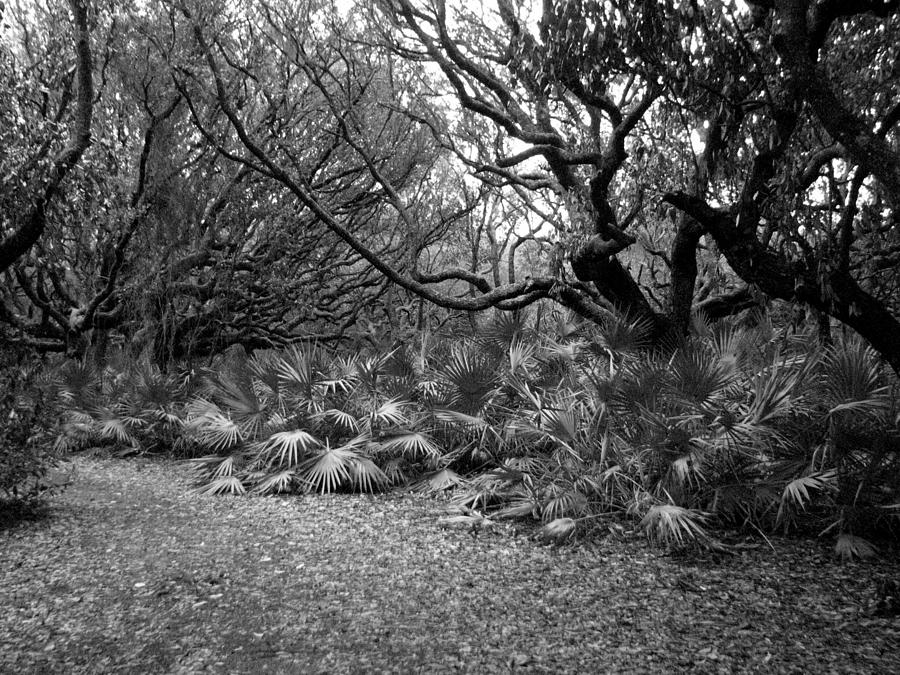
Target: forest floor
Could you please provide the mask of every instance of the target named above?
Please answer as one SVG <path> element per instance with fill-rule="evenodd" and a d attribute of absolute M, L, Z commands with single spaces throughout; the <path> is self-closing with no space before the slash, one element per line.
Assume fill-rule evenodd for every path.
<path fill-rule="evenodd" d="M 74 481 L 51 499 L 45 517 L 8 524 L 0 533 L 0 673 L 243 673 L 644 672 L 887 673 L 900 671 L 900 618 L 878 617 L 871 612 L 877 579 L 900 578 L 899 562 L 883 560 L 841 564 L 823 542 L 776 539 L 746 546 L 735 555 L 671 556 L 632 536 L 577 541 L 563 546 L 542 546 L 509 528 L 479 535 L 441 526 L 447 503 L 415 496 L 205 497 L 192 493 L 182 465 L 157 460 L 112 460 L 80 457 L 73 462 Z"/>

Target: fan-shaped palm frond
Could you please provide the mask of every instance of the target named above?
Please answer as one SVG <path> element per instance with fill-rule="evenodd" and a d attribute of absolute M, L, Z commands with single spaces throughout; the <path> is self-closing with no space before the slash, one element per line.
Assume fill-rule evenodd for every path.
<path fill-rule="evenodd" d="M 700 544 L 709 541 L 709 536 L 701 523 L 707 519 L 708 514 L 694 509 L 688 509 L 674 504 L 673 503 L 652 505 L 638 525 L 652 542 L 670 546 L 675 545 L 681 548 L 687 544 Z"/>
<path fill-rule="evenodd" d="M 365 418 L 371 431 L 378 428 L 403 426 L 407 424 L 409 420 L 405 412 L 405 404 L 397 399 L 392 399 L 383 403 L 369 413 Z"/>
<path fill-rule="evenodd" d="M 577 406 L 564 406 L 558 409 L 544 409 L 540 411 L 538 428 L 541 432 L 566 445 L 571 445 L 578 442 L 578 436 L 583 422 Z"/>
<path fill-rule="evenodd" d="M 837 538 L 835 545 L 835 553 L 845 561 L 849 561 L 853 559 L 864 559 L 877 556 L 877 548 L 870 542 L 864 538 L 846 533 L 842 533 Z"/>
<path fill-rule="evenodd" d="M 134 439 L 128 428 L 126 421 L 118 410 L 108 407 L 101 407 L 93 410 L 92 415 L 94 419 L 94 428 L 98 436 L 102 439 L 121 443 L 134 444 Z"/>
<path fill-rule="evenodd" d="M 358 433 L 360 430 L 360 424 L 358 419 L 352 414 L 343 410 L 334 408 L 330 408 L 313 415 L 313 419 L 321 419 L 337 428 L 338 431 L 345 433 Z"/>
<path fill-rule="evenodd" d="M 614 406 L 622 410 L 624 414 L 632 414 L 640 410 L 659 410 L 664 403 L 669 403 L 665 394 L 670 378 L 667 366 L 652 359 L 644 358 L 639 358 L 625 362 L 621 368 L 615 374 L 614 385 Z"/>
<path fill-rule="evenodd" d="M 633 354 L 647 349 L 651 343 L 651 338 L 654 328 L 652 320 L 648 317 L 619 312 L 608 312 L 598 327 L 597 332 L 597 342 L 593 343 L 604 352 L 608 350 L 616 355 Z"/>
<path fill-rule="evenodd" d="M 750 344 L 749 334 L 743 328 L 736 324 L 722 321 L 715 324 L 712 329 L 708 342 L 711 348 L 718 358 L 720 363 L 728 372 L 735 373 L 739 372 L 746 362 Z"/>
<path fill-rule="evenodd" d="M 254 438 L 260 434 L 267 423 L 269 412 L 264 401 L 260 400 L 250 380 L 241 378 L 233 379 L 227 375 L 210 379 L 212 397 L 218 404 L 239 427 L 244 438 Z"/>
<path fill-rule="evenodd" d="M 101 385 L 100 374 L 92 363 L 87 360 L 79 361 L 71 360 L 62 365 L 51 379 L 61 399 L 70 406 L 81 408 L 88 408 L 95 404 L 100 393 Z"/>
<path fill-rule="evenodd" d="M 435 419 L 440 422 L 477 428 L 483 428 L 489 425 L 484 418 L 466 414 L 455 410 L 438 409 L 434 409 L 432 413 Z"/>
<path fill-rule="evenodd" d="M 472 344 L 454 349 L 447 361 L 437 366 L 437 374 L 446 387 L 446 406 L 467 414 L 476 415 L 480 412 L 494 395 L 498 382 L 496 362 L 486 354 L 475 349 Z"/>
<path fill-rule="evenodd" d="M 531 378 L 531 370 L 535 364 L 535 346 L 532 344 L 516 340 L 509 345 L 508 352 L 508 372 L 515 377 L 527 378 Z"/>
<path fill-rule="evenodd" d="M 545 522 L 552 521 L 566 516 L 581 515 L 586 507 L 588 502 L 587 497 L 576 490 L 563 490 L 560 493 L 546 501 L 542 506 L 541 511 L 541 519 Z"/>
<path fill-rule="evenodd" d="M 149 364 L 139 364 L 130 376 L 132 395 L 135 404 L 145 409 L 158 410 L 168 410 L 178 401 L 182 388 L 181 383 L 175 375 L 162 373 L 158 366 Z"/>
<path fill-rule="evenodd" d="M 809 491 L 818 492 L 824 492 L 833 491 L 836 487 L 837 474 L 835 470 L 821 472 L 798 477 L 792 480 L 784 487 L 778 512 L 776 518 L 776 523 L 783 523 L 789 509 L 805 509 L 812 497 Z"/>
<path fill-rule="evenodd" d="M 694 404 L 702 406 L 713 404 L 723 399 L 727 391 L 735 382 L 738 374 L 733 365 L 725 364 L 716 353 L 695 342 L 685 342 L 670 359 L 669 365 L 671 376 L 670 385 L 677 395 Z"/>
<path fill-rule="evenodd" d="M 305 461 L 301 466 L 302 478 L 314 489 L 322 493 L 334 491 L 351 478 L 351 464 L 361 458 L 355 451 L 359 444 L 352 442 L 344 446 L 330 447 L 326 441 L 326 446 L 316 455 Z"/>
<path fill-rule="evenodd" d="M 823 360 L 820 385 L 824 401 L 831 415 L 845 411 L 869 417 L 877 416 L 887 411 L 890 406 L 890 388 L 886 380 L 883 369 L 874 351 L 855 336 L 833 346 L 827 351 Z"/>
<path fill-rule="evenodd" d="M 232 448 L 243 442 L 244 436 L 239 426 L 222 412 L 214 403 L 199 399 L 192 402 L 189 408 L 189 413 L 187 429 L 192 436 L 200 443 L 216 452 Z"/>
<path fill-rule="evenodd" d="M 381 468 L 387 479 L 390 485 L 398 485 L 407 482 L 407 476 L 404 470 L 405 462 L 402 458 L 392 458 L 384 461 Z"/>
<path fill-rule="evenodd" d="M 281 353 L 276 367 L 282 383 L 296 398 L 299 405 L 310 410 L 315 409 L 317 395 L 316 386 L 319 382 L 320 377 L 319 356 L 316 347 L 312 345 L 301 345 L 293 344 Z"/>
<path fill-rule="evenodd" d="M 420 484 L 419 489 L 426 492 L 438 492 L 447 490 L 451 488 L 465 484 L 464 478 L 451 469 L 445 468 L 426 476 Z"/>
<path fill-rule="evenodd" d="M 275 494 L 286 493 L 291 491 L 296 480 L 296 474 L 294 468 L 287 468 L 267 476 L 255 484 L 252 491 L 258 494 Z"/>
<path fill-rule="evenodd" d="M 815 363 L 814 356 L 802 359 L 792 358 L 782 359 L 780 354 L 776 353 L 770 365 L 752 378 L 753 398 L 745 421 L 757 425 L 765 425 L 797 412 L 798 408 L 804 397 L 804 392 L 802 386 Z"/>
<path fill-rule="evenodd" d="M 365 492 L 373 492 L 384 487 L 391 482 L 390 478 L 369 458 L 365 457 L 358 457 L 349 463 L 349 470 L 352 487 Z"/>
<path fill-rule="evenodd" d="M 380 378 L 385 374 L 387 365 L 392 355 L 392 351 L 387 353 L 370 355 L 358 358 L 356 365 L 356 377 L 363 389 L 371 394 L 379 394 Z"/>
<path fill-rule="evenodd" d="M 389 453 L 398 452 L 407 457 L 414 459 L 439 457 L 441 453 L 440 448 L 426 434 L 411 431 L 391 436 L 380 441 L 380 449 Z"/>
<path fill-rule="evenodd" d="M 304 456 L 312 449 L 320 445 L 320 441 L 303 429 L 296 429 L 291 431 L 276 432 L 267 438 L 260 446 L 257 457 L 264 460 L 266 464 L 291 467 L 299 463 Z"/>
<path fill-rule="evenodd" d="M 236 495 L 245 494 L 247 491 L 241 479 L 236 476 L 220 476 L 196 489 L 197 494 L 208 495 L 229 494 Z"/>
<path fill-rule="evenodd" d="M 515 311 L 497 311 L 492 318 L 479 332 L 479 340 L 500 351 L 507 351 L 514 343 L 528 341 L 531 337 L 531 332 L 528 326 L 528 315 L 526 310 L 519 310 Z"/>
<path fill-rule="evenodd" d="M 279 368 L 280 362 L 280 357 L 278 353 L 272 350 L 258 350 L 248 359 L 247 366 L 253 377 L 254 390 L 263 401 L 280 402 L 281 396 L 281 377 Z"/>

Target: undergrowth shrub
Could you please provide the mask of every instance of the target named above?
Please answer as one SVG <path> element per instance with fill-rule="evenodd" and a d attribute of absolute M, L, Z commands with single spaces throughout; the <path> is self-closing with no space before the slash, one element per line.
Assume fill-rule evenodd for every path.
<path fill-rule="evenodd" d="M 263 494 L 305 491 L 374 491 L 404 482 L 410 466 L 427 465 L 442 454 L 428 433 L 428 417 L 410 401 L 400 397 L 416 387 L 410 371 L 389 354 L 337 357 L 314 345 L 294 346 L 282 352 L 261 351 L 248 358 L 238 353 L 207 379 L 205 389 L 187 406 L 186 433 L 192 440 L 213 453 L 194 460 L 204 493 L 243 493 L 249 491 Z"/>
<path fill-rule="evenodd" d="M 182 417 L 187 397 L 188 380 L 175 374 L 162 372 L 157 366 L 142 361 L 134 363 L 118 357 L 101 367 L 87 361 L 68 361 L 55 370 L 50 378 L 50 387 L 61 409 L 60 422 L 54 446 L 59 452 L 68 452 L 95 447 L 107 447 L 122 454 L 141 452 L 162 452 L 177 453 L 185 448 L 182 431 Z"/>
<path fill-rule="evenodd" d="M 778 331 L 762 317 L 752 326 L 727 321 L 711 324 L 697 317 L 690 336 L 666 349 L 650 350 L 646 322 L 611 312 L 600 326 L 588 326 L 568 316 L 545 320 L 543 332 L 530 328 L 526 313 L 506 313 L 471 338 L 448 340 L 425 334 L 388 352 L 339 353 L 311 344 L 247 354 L 231 348 L 191 382 L 143 365 L 67 365 L 59 372 L 59 396 L 68 405 L 59 447 L 75 448 L 103 442 L 137 450 L 163 449 L 189 455 L 203 493 L 377 491 L 404 485 L 426 492 L 451 494 L 466 518 L 529 518 L 541 523 L 544 538 L 560 540 L 609 515 L 625 515 L 653 542 L 675 547 L 710 543 L 715 525 L 739 526 L 759 532 L 796 531 L 835 535 L 838 553 L 850 558 L 873 553 L 875 537 L 894 532 L 900 512 L 900 408 L 896 378 L 858 338 L 845 338 L 824 351 L 813 337 Z"/>
<path fill-rule="evenodd" d="M 39 383 L 40 365 L 36 358 L 23 350 L 0 345 L 0 502 L 25 502 L 33 500 L 46 493 L 49 487 L 46 478 L 48 473 L 56 464 L 56 455 L 50 450 L 53 444 L 48 421 L 52 418 L 49 402 Z"/>

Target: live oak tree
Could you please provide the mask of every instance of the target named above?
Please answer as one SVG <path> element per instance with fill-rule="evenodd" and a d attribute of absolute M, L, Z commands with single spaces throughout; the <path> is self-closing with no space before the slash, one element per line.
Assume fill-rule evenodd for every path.
<path fill-rule="evenodd" d="M 648 242 L 645 255 L 657 256 L 669 269 L 670 297 L 653 305 L 641 283 L 634 222 L 647 225 L 647 186 L 638 178 L 648 162 L 628 165 L 628 148 L 639 138 L 652 154 L 653 110 L 658 117 L 655 128 L 691 137 L 665 119 L 663 63 L 694 58 L 665 14 L 647 10 L 637 33 L 625 40 L 605 39 L 603 50 L 590 46 L 600 39 L 582 26 L 569 26 L 588 10 L 580 5 L 545 5 L 536 35 L 510 3 L 500 2 L 491 22 L 462 11 L 449 20 L 443 3 L 425 10 L 404 2 L 385 5 L 369 27 L 393 21 L 381 44 L 374 42 L 356 14 L 341 24 L 328 20 L 327 6 L 306 5 L 290 10 L 275 2 L 238 10 L 228 22 L 200 5 L 175 7 L 176 18 L 192 33 L 204 62 L 182 72 L 219 109 L 228 131 L 204 131 L 222 153 L 283 185 L 317 220 L 393 283 L 438 305 L 456 310 L 516 309 L 547 297 L 593 320 L 602 321 L 612 306 L 644 324 L 657 339 L 687 329 L 697 274 L 695 252 L 701 235 L 694 221 L 682 217 L 671 255 Z M 375 109 L 411 134 L 430 136 L 432 143 L 483 185 L 485 195 L 501 195 L 529 215 L 517 226 L 506 222 L 507 260 L 515 270 L 516 249 L 528 241 L 544 253 L 546 264 L 522 276 L 479 270 L 476 246 L 471 264 L 422 269 L 428 249 L 419 233 L 447 222 L 447 213 L 432 214 L 429 227 L 408 187 L 383 164 L 391 148 L 368 121 Z M 284 115 L 305 108 L 296 97 L 312 88 L 327 102 L 330 121 L 317 132 L 357 162 L 382 222 L 406 238 L 407 258 L 391 262 L 371 249 L 369 235 L 347 219 L 339 201 L 302 171 L 310 150 Z M 648 186 L 657 194 L 682 185 L 679 176 L 707 183 L 709 171 L 690 167 L 684 151 L 662 183 Z M 747 288 L 735 288 L 728 296 L 707 298 L 704 307 L 712 317 L 740 310 L 754 300 Z M 356 93 L 370 90 L 374 71 L 391 80 L 390 97 L 367 107 Z M 652 55 L 640 42 L 664 39 L 672 54 Z M 331 30 L 331 42 L 325 44 L 297 25 L 317 26 Z M 280 85 L 281 98 L 273 97 L 275 70 L 295 81 Z M 443 86 L 422 63 L 434 63 L 450 86 Z M 265 69 L 257 65 L 261 48 L 266 50 Z M 466 189 L 446 184 L 446 192 L 461 194 Z M 495 223 L 490 230 L 496 255 L 497 228 Z M 625 30 L 614 20 L 604 31 Z M 298 11 L 318 20 L 297 21 Z M 317 166 L 313 178 L 328 174 Z M 622 259 L 632 255 L 633 270 Z M 458 105 L 446 104 L 448 93 Z"/>
<path fill-rule="evenodd" d="M 227 157 L 275 181 L 313 218 L 320 232 L 328 231 L 342 240 L 349 249 L 399 288 L 448 309 L 476 311 L 493 307 L 512 310 L 546 296 L 555 283 L 554 277 L 502 280 L 499 286 L 469 265 L 445 265 L 446 257 L 435 255 L 450 227 L 473 214 L 472 189 L 435 184 L 443 166 L 443 139 L 434 130 L 443 124 L 440 107 L 431 105 L 416 68 L 363 39 L 369 32 L 357 13 L 342 23 L 327 11 L 328 5 L 272 3 L 252 3 L 226 15 L 199 4 L 172 8 L 179 25 L 193 36 L 202 60 L 176 66 L 175 76 L 186 96 L 198 109 L 195 120 L 205 137 Z M 217 110 L 208 122 L 200 110 Z M 327 39 L 317 39 L 316 31 L 327 34 Z M 386 246 L 392 255 L 380 253 Z"/>
<path fill-rule="evenodd" d="M 713 90 L 721 100 L 715 114 L 706 117 L 712 147 L 721 147 L 718 165 L 723 174 L 737 171 L 738 189 L 730 193 L 713 183 L 709 191 L 683 190 L 666 194 L 665 199 L 691 217 L 702 231 L 710 235 L 738 275 L 771 297 L 802 303 L 855 329 L 900 373 L 900 308 L 897 304 L 897 256 L 900 161 L 897 122 L 900 117 L 900 75 L 896 70 L 900 24 L 900 2 L 791 1 L 754 3 L 750 23 L 707 20 L 719 32 L 726 29 L 740 47 L 740 62 L 725 85 Z"/>
<path fill-rule="evenodd" d="M 590 317 L 600 298 L 653 323 L 659 333 L 685 330 L 697 286 L 697 248 L 705 238 L 748 286 L 703 302 L 710 315 L 742 309 L 758 294 L 802 304 L 853 327 L 900 371 L 896 294 L 898 76 L 897 71 L 898 2 L 757 2 L 749 14 L 731 2 L 596 2 L 569 0 L 522 6 L 503 0 L 479 13 L 438 0 L 428 3 L 398 0 L 381 4 L 399 32 L 391 36 L 398 54 L 437 64 L 465 111 L 489 121 L 502 139 L 470 161 L 474 173 L 566 206 L 557 236 L 572 271 L 545 293 Z M 640 238 L 634 225 L 646 212 L 641 195 L 676 206 L 668 252 L 652 241 L 644 248 L 663 258 L 670 274 L 668 305 L 660 313 L 649 304 L 646 291 L 623 263 Z"/>
<path fill-rule="evenodd" d="M 92 141 L 76 168 L 41 207 L 42 235 L 5 271 L 0 293 L 0 337 L 41 350 L 83 354 L 90 348 L 100 357 L 109 334 L 118 335 L 135 353 L 147 350 L 158 362 L 217 351 L 237 342 L 249 347 L 277 345 L 303 337 L 324 340 L 341 336 L 363 319 L 381 320 L 390 284 L 335 237 L 323 237 L 293 203 L 277 197 L 259 175 L 235 165 L 206 142 L 191 119 L 191 108 L 171 77 L 167 64 L 176 60 L 186 44 L 167 40 L 165 12 L 152 13 L 113 4 L 86 13 L 93 52 Z M 22 187 L 32 190 L 42 180 L 72 101 L 72 91 L 64 89 L 57 103 L 51 77 L 66 75 L 67 43 L 52 36 L 65 35 L 65 12 L 10 13 L 5 54 L 13 65 L 7 111 L 11 131 L 6 156 L 13 178 L 30 178 Z M 31 196 L 13 180 L 5 194 L 8 217 L 26 212 Z M 11 162 L 35 149 L 29 165 L 17 169 Z M 27 71 L 34 76 L 13 79 Z M 389 256 L 389 246 L 378 251 Z"/>
<path fill-rule="evenodd" d="M 825 331 L 830 316 L 856 329 L 898 370 L 897 269 L 898 2 L 755 2 L 596 2 L 585 0 L 483 4 L 386 0 L 341 14 L 327 1 L 226 3 L 180 0 L 94 13 L 73 0 L 75 61 L 68 42 L 48 43 L 43 81 L 10 80 L 3 115 L 20 127 L 37 159 L 18 151 L 4 156 L 4 177 L 28 173 L 25 183 L 4 179 L 5 218 L 0 260 L 6 267 L 0 319 L 11 332 L 47 346 L 71 344 L 95 331 L 114 330 L 173 357 L 188 344 L 212 352 L 228 343 L 279 344 L 306 334 L 339 336 L 353 329 L 355 315 L 396 326 L 423 325 L 419 300 L 451 310 L 515 309 L 549 299 L 595 321 L 604 321 L 611 307 L 625 312 L 658 340 L 686 332 L 693 311 L 721 317 L 774 297 L 813 311 Z M 4 57 L 21 70 L 23 52 L 5 48 Z M 93 115 L 94 146 L 86 150 Z"/>
<path fill-rule="evenodd" d="M 78 163 L 90 143 L 93 105 L 93 60 L 88 22 L 87 0 L 70 0 L 71 22 L 58 36 L 29 35 L 27 21 L 21 24 L 23 34 L 22 49 L 18 52 L 7 45 L 0 46 L 0 59 L 4 71 L 3 98 L 0 109 L 3 121 L 3 148 L 0 157 L 0 198 L 4 202 L 0 220 L 0 272 L 6 270 L 40 238 L 46 226 L 47 210 L 56 198 L 67 176 Z M 10 20 L 10 12 L 0 5 L 0 19 Z M 53 9 L 44 9 L 48 15 L 53 15 Z"/>

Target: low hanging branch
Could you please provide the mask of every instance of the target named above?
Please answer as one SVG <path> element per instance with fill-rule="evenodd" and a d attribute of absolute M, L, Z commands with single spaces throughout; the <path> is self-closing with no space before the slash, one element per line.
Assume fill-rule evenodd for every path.
<path fill-rule="evenodd" d="M 91 128 L 93 105 L 92 56 L 88 24 L 86 0 L 68 0 L 73 14 L 75 45 L 77 93 L 73 129 L 68 143 L 54 159 L 43 187 L 33 199 L 32 204 L 12 233 L 0 240 L 0 271 L 6 270 L 38 241 L 45 230 L 47 207 L 55 197 L 65 177 L 79 161 L 91 142 Z"/>

